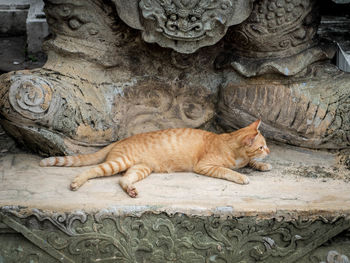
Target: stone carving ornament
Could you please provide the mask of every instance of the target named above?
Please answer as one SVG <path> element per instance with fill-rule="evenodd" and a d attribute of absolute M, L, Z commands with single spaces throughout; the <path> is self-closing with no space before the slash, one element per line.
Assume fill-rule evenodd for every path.
<path fill-rule="evenodd" d="M 216 128 L 216 117 L 224 131 L 240 128 L 257 118 L 261 118 L 263 122 L 262 128 L 264 135 L 270 139 L 311 148 L 345 148 L 350 146 L 349 113 L 349 74 L 342 73 L 328 63 L 313 63 L 331 56 L 332 49 L 320 44 L 315 33 L 319 22 L 315 0 L 258 0 L 254 1 L 240 0 L 115 0 L 111 1 L 95 0 L 45 0 L 45 11 L 52 36 L 43 44 L 48 56 L 48 62 L 40 69 L 8 73 L 0 75 L 0 110 L 1 124 L 7 132 L 34 151 L 48 155 L 86 153 L 135 133 L 175 127 Z M 245 78 L 265 73 L 280 73 L 257 78 Z M 144 40 L 160 44 L 149 46 Z M 295 75 L 292 80 L 280 75 Z"/>
<path fill-rule="evenodd" d="M 213 216 L 200 216 L 192 217 L 181 214 L 169 215 L 165 213 L 145 213 L 141 215 L 121 215 L 118 208 L 105 209 L 95 213 L 88 213 L 80 211 L 72 212 L 49 212 L 38 210 L 22 210 L 17 207 L 3 207 L 0 211 L 0 222 L 9 228 L 22 235 L 44 251 L 61 262 L 150 262 L 154 263 L 175 262 L 187 263 L 218 262 L 225 262 L 229 263 L 238 262 L 309 262 L 307 255 L 330 239 L 338 235 L 350 227 L 350 219 L 343 215 L 326 218 L 321 216 L 307 219 L 290 217 L 268 218 L 264 219 L 252 216 L 220 218 Z"/>
<path fill-rule="evenodd" d="M 152 43 L 156 43 L 163 47 L 169 47 L 181 53 L 192 53 L 204 46 L 212 45 L 219 41 L 225 34 L 229 26 L 235 25 L 240 23 L 248 17 L 252 9 L 252 0 L 139 0 L 133 0 L 129 3 L 125 4 L 123 0 L 114 0 L 117 6 L 118 13 L 121 19 L 125 21 L 130 26 L 136 29 L 142 30 L 142 38 L 147 42 Z"/>
<path fill-rule="evenodd" d="M 312 63 L 316 61 L 332 58 L 335 52 L 335 48 L 329 43 L 320 43 L 316 34 L 320 19 L 320 17 L 315 0 L 259 0 L 254 3 L 254 8 L 248 19 L 238 25 L 231 28 L 227 34 L 226 39 L 230 48 L 229 54 L 223 54 L 226 59 L 224 64 L 218 59 L 216 66 L 220 68 L 228 64 L 241 74 L 247 77 L 269 73 L 278 73 L 287 76 L 295 75 Z"/>

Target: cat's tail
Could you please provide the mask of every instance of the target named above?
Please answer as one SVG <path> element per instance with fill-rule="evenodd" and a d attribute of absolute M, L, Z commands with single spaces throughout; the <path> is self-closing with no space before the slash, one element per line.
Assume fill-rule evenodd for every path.
<path fill-rule="evenodd" d="M 94 153 L 90 154 L 79 155 L 73 156 L 68 156 L 52 157 L 46 158 L 40 161 L 40 166 L 84 166 L 98 164 L 104 161 L 107 155 L 115 145 L 114 143 L 111 144 Z"/>

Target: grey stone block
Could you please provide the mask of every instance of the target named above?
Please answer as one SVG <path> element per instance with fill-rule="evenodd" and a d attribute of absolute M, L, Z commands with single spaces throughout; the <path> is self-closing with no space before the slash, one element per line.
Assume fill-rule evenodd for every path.
<path fill-rule="evenodd" d="M 331 0 L 337 4 L 346 4 L 350 3 L 350 0 Z"/>
<path fill-rule="evenodd" d="M 337 66 L 342 70 L 346 72 L 350 72 L 350 49 L 346 50 L 339 44 L 338 43 L 337 61 Z"/>
<path fill-rule="evenodd" d="M 49 33 L 48 25 L 47 25 L 45 13 L 43 12 L 44 2 L 41 0 L 30 0 L 30 7 L 26 24 L 27 35 L 28 53 L 30 54 L 37 53 L 42 51 L 42 44 L 45 38 Z"/>
<path fill-rule="evenodd" d="M 6 36 L 25 35 L 26 27 L 25 28 L 29 7 L 29 0 L 0 0 L 0 35 Z"/>

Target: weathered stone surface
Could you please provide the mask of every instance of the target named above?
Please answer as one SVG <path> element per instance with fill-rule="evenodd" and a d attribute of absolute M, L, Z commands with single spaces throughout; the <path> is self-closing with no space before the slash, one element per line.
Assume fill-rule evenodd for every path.
<path fill-rule="evenodd" d="M 325 41 L 322 43 L 309 48 L 297 54 L 290 56 L 284 56 L 273 58 L 268 58 L 246 57 L 237 54 L 235 51 L 231 52 L 225 52 L 219 55 L 215 63 L 216 68 L 221 69 L 231 67 L 244 76 L 249 77 L 258 76 L 266 74 L 275 73 L 281 74 L 287 76 L 293 76 L 305 69 L 309 65 L 315 62 L 333 58 L 336 52 L 335 44 Z"/>
<path fill-rule="evenodd" d="M 316 34 L 320 19 L 315 0 L 302 1 L 266 0 L 254 1 L 254 8 L 249 18 L 239 25 L 231 27 L 226 36 L 227 46 L 230 51 L 226 51 L 222 56 L 225 59 L 219 59 L 216 63 L 216 68 L 222 68 L 229 65 L 241 74 L 248 77 L 270 73 L 277 73 L 289 76 L 294 75 L 301 71 L 313 62 L 331 58 L 334 56 L 336 49 L 329 43 L 319 46 Z"/>
<path fill-rule="evenodd" d="M 349 263 L 350 261 L 348 255 L 350 255 L 350 240 L 347 234 L 350 231 L 344 231 L 343 233 L 332 239 L 322 246 L 321 246 L 313 251 L 307 256 L 305 256 L 303 260 L 300 261 L 303 263 L 310 263 L 308 262 L 317 263 Z"/>
<path fill-rule="evenodd" d="M 45 154 L 71 154 L 75 152 L 86 152 L 137 132 L 176 127 L 200 127 L 209 123 L 214 117 L 214 107 L 222 77 L 212 67 L 216 55 L 221 46 L 204 48 L 196 54 L 187 55 L 145 44 L 141 39 L 137 31 L 130 29 L 118 19 L 112 6 L 106 5 L 99 1 L 69 2 L 58 4 L 53 1 L 46 1 L 45 9 L 49 25 L 54 36 L 44 44 L 48 54 L 48 61 L 42 69 L 5 74 L 0 77 L 1 89 L 1 111 L 3 128 L 15 137 L 18 141 L 28 145 L 35 151 Z"/>
<path fill-rule="evenodd" d="M 257 172 L 247 168 L 240 171 L 249 175 L 250 184 L 244 186 L 225 181 L 191 173 L 154 174 L 136 184 L 141 195 L 136 198 L 129 198 L 119 186 L 117 182 L 119 175 L 92 180 L 76 192 L 69 191 L 68 185 L 75 175 L 88 167 L 67 168 L 59 167 L 38 167 L 40 157 L 24 153 L 10 154 L 0 154 L 0 255 L 5 262 L 26 257 L 41 262 L 99 262 L 103 261 L 138 262 L 243 262 L 319 262 L 326 259 L 328 251 L 334 249 L 343 254 L 350 239 L 344 234 L 350 227 L 350 171 L 338 165 L 336 153 L 308 150 L 295 147 L 269 144 L 271 155 L 268 159 L 275 169 L 265 173 Z M 341 239 L 343 243 L 334 242 Z"/>
<path fill-rule="evenodd" d="M 165 213 L 158 214 L 148 213 L 141 216 L 119 216 L 114 209 L 108 209 L 89 214 L 82 211 L 77 211 L 69 213 L 19 209 L 15 207 L 6 207 L 0 210 L 0 219 L 8 228 L 20 233 L 47 253 L 61 262 L 99 262 L 103 261 L 132 262 L 150 262 L 154 263 L 173 262 L 252 262 L 260 261 L 269 262 L 299 262 L 306 254 L 349 227 L 350 221 L 347 216 L 309 219 L 301 218 L 295 219 L 275 218 L 262 220 L 255 217 L 233 218 L 219 218 L 214 216 L 200 217 L 192 217 L 181 214 L 169 215 Z"/>
<path fill-rule="evenodd" d="M 294 211 L 299 215 L 337 214 L 341 211 L 348 213 L 350 208 L 350 170 L 338 164 L 336 155 L 326 152 L 301 149 L 296 147 L 268 144 L 272 154 L 267 161 L 271 163 L 273 167 L 271 171 L 262 173 L 248 168 L 240 170 L 243 174 L 247 174 L 250 180 L 250 184 L 242 186 L 234 183 L 191 173 L 154 174 L 136 184 L 140 196 L 135 199 L 129 198 L 117 183 L 121 175 L 91 180 L 76 192 L 70 190 L 69 185 L 74 176 L 90 167 L 38 167 L 40 157 L 27 154 L 2 154 L 0 160 L 0 206 L 16 205 L 53 211 L 70 211 L 82 209 L 86 211 L 93 211 L 114 206 L 122 211 L 128 207 L 140 212 L 150 210 L 170 213 L 179 212 L 194 215 L 208 215 L 219 212 L 223 215 L 244 216 L 260 215 L 262 217 L 268 217 L 280 211 Z"/>
<path fill-rule="evenodd" d="M 192 53 L 204 46 L 208 46 L 216 43 L 224 36 L 229 26 L 235 25 L 240 23 L 248 17 L 252 9 L 252 0 L 227 0 L 211 1 L 201 0 L 187 1 L 169 0 L 165 1 L 157 0 L 136 0 L 128 1 L 127 5 L 124 0 L 114 0 L 120 18 L 130 26 L 134 28 L 142 30 L 142 38 L 147 42 L 152 43 L 156 43 L 163 47 L 169 47 L 181 53 Z"/>
<path fill-rule="evenodd" d="M 275 76 L 237 80 L 231 79 L 228 73 L 226 81 L 221 90 L 218 108 L 219 123 L 229 129 L 235 129 L 243 127 L 256 118 L 261 118 L 263 122 L 261 128 L 264 135 L 273 140 L 304 147 L 317 148 L 346 148 L 350 146 L 350 121 L 348 111 L 349 99 L 350 75 L 341 71 L 330 63 L 312 64 L 308 69 L 291 79 Z"/>
<path fill-rule="evenodd" d="M 45 252 L 45 249 L 42 249 L 28 240 L 21 234 L 8 227 L 4 223 L 2 226 L 0 222 L 0 262 L 25 262 L 42 263 L 55 263 L 59 262 L 59 261 Z"/>

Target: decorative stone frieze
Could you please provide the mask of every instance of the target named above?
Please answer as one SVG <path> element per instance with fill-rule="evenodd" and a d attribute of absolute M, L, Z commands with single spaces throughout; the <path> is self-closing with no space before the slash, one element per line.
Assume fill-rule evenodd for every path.
<path fill-rule="evenodd" d="M 96 213 L 87 213 L 80 211 L 67 213 L 63 212 L 48 212 L 37 210 L 27 210 L 14 207 L 3 207 L 0 214 L 0 220 L 7 228 L 20 234 L 51 256 L 61 262 L 102 262 L 106 261 L 127 262 L 184 262 L 254 262 L 258 261 L 271 262 L 303 262 L 304 256 L 350 227 L 350 221 L 346 216 L 305 218 L 289 218 L 283 217 L 260 219 L 256 217 L 226 218 L 211 216 L 199 216 L 193 217 L 181 214 L 169 215 L 165 213 L 157 214 L 151 212 L 140 215 L 117 215 L 113 209 L 106 209 Z M 11 255 L 4 260 L 12 259 Z"/>

